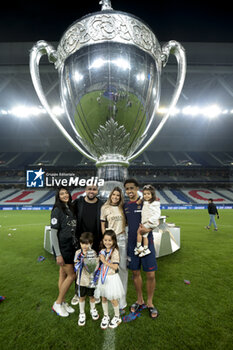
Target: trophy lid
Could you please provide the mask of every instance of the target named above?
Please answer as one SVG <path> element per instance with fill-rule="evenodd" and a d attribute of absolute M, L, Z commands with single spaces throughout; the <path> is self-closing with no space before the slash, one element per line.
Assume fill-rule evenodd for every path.
<path fill-rule="evenodd" d="M 56 68 L 62 69 L 65 61 L 70 55 L 85 46 L 107 42 L 115 42 L 128 45 L 135 45 L 148 53 L 156 60 L 160 58 L 161 51 L 159 43 L 153 32 L 146 23 L 134 15 L 124 12 L 112 10 L 110 0 L 101 0 L 102 7 L 101 11 L 88 14 L 73 22 L 64 33 L 58 46 Z"/>
<path fill-rule="evenodd" d="M 96 256 L 96 252 L 92 249 L 90 247 L 87 251 L 86 257 L 90 259 L 93 258 L 97 257 Z"/>

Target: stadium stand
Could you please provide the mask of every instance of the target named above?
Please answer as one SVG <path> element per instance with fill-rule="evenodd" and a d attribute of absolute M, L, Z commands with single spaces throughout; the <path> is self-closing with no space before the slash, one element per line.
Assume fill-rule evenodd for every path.
<path fill-rule="evenodd" d="M 190 187 L 190 188 L 175 190 L 166 189 L 157 191 L 157 195 L 160 200 L 161 205 L 207 205 L 208 203 L 208 198 L 212 198 L 216 204 L 221 206 L 233 204 L 233 191 L 224 191 L 220 189 L 217 191 L 214 189 L 212 190 L 205 188 L 198 189 Z M 28 190 L 20 190 L 16 191 L 12 190 L 4 190 L 0 191 L 0 206 L 7 208 L 7 206 L 49 206 L 51 207 L 54 203 L 54 190 L 41 190 L 35 189 L 31 190 L 27 189 Z M 82 194 L 85 190 L 83 188 L 79 188 L 72 191 L 73 199 L 77 198 L 77 196 Z"/>
<path fill-rule="evenodd" d="M 232 177 L 233 173 L 231 165 L 226 165 L 231 159 L 232 154 L 227 152 L 180 152 L 176 151 L 170 152 L 161 152 L 145 151 L 129 168 L 129 176 L 137 178 L 141 186 L 150 183 L 156 187 L 157 192 L 157 196 L 160 200 L 162 206 L 176 205 L 187 206 L 193 205 L 200 206 L 207 205 L 208 198 L 212 197 L 217 204 L 224 206 L 233 205 L 233 198 Z M 85 158 L 77 152 L 5 152 L 0 155 L 1 162 L 0 169 L 0 205 L 2 208 L 19 207 L 23 207 L 27 208 L 41 206 L 50 209 L 54 202 L 54 189 L 40 189 L 26 188 L 26 170 L 43 168 L 46 172 L 65 171 L 70 171 L 74 174 L 83 178 L 87 178 L 91 176 L 96 176 L 96 170 L 95 165 L 85 162 Z M 73 189 L 73 199 L 84 192 L 83 188 Z"/>

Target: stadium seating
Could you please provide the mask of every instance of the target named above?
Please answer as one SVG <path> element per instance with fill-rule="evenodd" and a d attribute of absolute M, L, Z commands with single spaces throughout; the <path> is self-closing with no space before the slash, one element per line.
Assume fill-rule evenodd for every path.
<path fill-rule="evenodd" d="M 132 166 L 140 165 L 163 167 L 180 167 L 184 166 L 203 167 L 214 167 L 218 168 L 224 166 L 229 166 L 233 161 L 233 153 L 229 152 L 181 152 L 174 151 L 172 152 L 156 151 L 147 150 L 132 162 Z M 74 151 L 70 152 L 54 152 L 10 152 L 0 153 L 0 169 L 23 169 L 30 165 L 40 165 L 40 164 L 48 166 L 68 166 L 73 167 L 82 164 L 88 163 L 90 162 L 78 152 Z"/>
<path fill-rule="evenodd" d="M 185 205 L 196 204 L 204 205 L 208 204 L 208 198 L 212 198 L 216 204 L 223 205 L 233 204 L 233 188 L 226 190 L 219 188 L 211 190 L 207 188 L 198 188 L 200 189 L 189 187 L 191 188 L 185 188 L 173 190 L 168 188 L 163 190 L 157 190 L 156 193 L 162 205 L 177 204 Z M 9 189 L 7 190 L 0 190 L 0 206 L 21 206 L 19 205 L 28 206 L 34 205 L 39 206 L 53 206 L 55 197 L 54 190 L 40 190 L 36 189 L 18 190 Z M 84 188 L 80 188 L 72 191 L 72 195 L 73 199 L 80 195 L 84 193 Z"/>

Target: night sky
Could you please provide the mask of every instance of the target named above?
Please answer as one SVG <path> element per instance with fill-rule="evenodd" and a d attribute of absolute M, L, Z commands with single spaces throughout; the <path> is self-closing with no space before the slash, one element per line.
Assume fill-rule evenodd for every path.
<path fill-rule="evenodd" d="M 139 17 L 149 24 L 154 31 L 159 41 L 167 41 L 173 39 L 183 42 L 233 42 L 233 36 L 232 11 L 232 6 L 230 1 L 167 1 L 156 1 L 146 0 L 142 1 L 134 0 L 113 0 L 112 5 L 113 9 L 131 13 Z M 31 1 L 26 0 L 22 1 L 5 2 L 1 4 L 0 17 L 0 42 L 11 42 L 34 41 L 42 39 L 52 41 L 59 41 L 63 33 L 69 25 L 84 15 L 101 10 L 99 0 L 71 1 L 58 2 L 49 0 Z"/>

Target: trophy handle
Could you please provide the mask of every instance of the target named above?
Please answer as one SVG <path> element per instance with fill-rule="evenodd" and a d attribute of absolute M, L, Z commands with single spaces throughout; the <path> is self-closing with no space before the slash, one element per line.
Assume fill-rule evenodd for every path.
<path fill-rule="evenodd" d="M 56 51 L 53 46 L 49 44 L 45 41 L 41 40 L 36 43 L 33 47 L 30 53 L 30 71 L 33 84 L 38 96 L 40 101 L 55 124 L 60 130 L 66 138 L 78 151 L 91 160 L 96 162 L 96 159 L 87 153 L 76 143 L 63 126 L 56 116 L 52 111 L 48 103 L 43 90 L 40 78 L 39 68 L 39 64 L 40 60 L 43 55 L 47 55 L 50 63 L 56 63 L 57 59 L 57 55 Z"/>
<path fill-rule="evenodd" d="M 176 58 L 178 66 L 177 79 L 175 88 L 170 105 L 167 112 L 156 129 L 155 131 L 145 144 L 134 154 L 127 160 L 131 161 L 137 157 L 150 145 L 161 130 L 164 125 L 169 117 L 178 100 L 182 90 L 185 78 L 186 72 L 186 60 L 185 51 L 182 45 L 178 41 L 171 40 L 162 47 L 162 51 L 161 58 L 163 67 L 165 67 L 169 58 L 170 54 L 173 54 Z"/>

